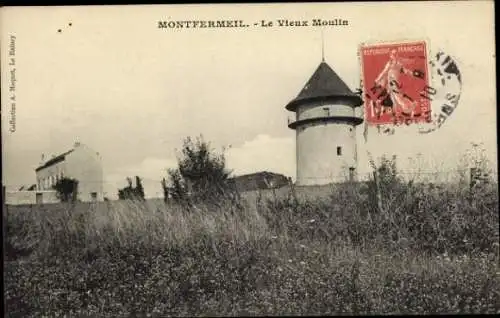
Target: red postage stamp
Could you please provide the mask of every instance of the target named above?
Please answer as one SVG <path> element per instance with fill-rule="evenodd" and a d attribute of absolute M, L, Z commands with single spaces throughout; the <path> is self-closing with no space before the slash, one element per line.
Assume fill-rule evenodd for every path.
<path fill-rule="evenodd" d="M 368 124 L 380 125 L 392 123 L 396 125 L 427 122 L 431 121 L 431 104 L 426 91 L 432 88 L 429 85 L 427 48 L 425 41 L 384 44 L 366 45 L 361 46 L 360 50 L 362 73 L 365 116 Z"/>

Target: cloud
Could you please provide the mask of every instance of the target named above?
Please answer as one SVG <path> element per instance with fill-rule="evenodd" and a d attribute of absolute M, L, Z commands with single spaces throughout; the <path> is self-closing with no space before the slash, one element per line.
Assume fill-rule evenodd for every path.
<path fill-rule="evenodd" d="M 239 175 L 262 171 L 268 171 L 282 174 L 295 178 L 295 144 L 293 138 L 275 138 L 268 135 L 261 134 L 252 140 L 245 142 L 240 147 L 232 147 L 227 150 L 226 155 L 226 164 L 228 169 L 232 170 L 233 175 Z M 118 169 L 113 169 L 113 172 L 105 175 L 105 184 L 104 186 L 105 196 L 111 199 L 116 199 L 118 189 L 127 186 L 126 177 L 133 177 L 137 175 L 142 178 L 146 197 L 162 197 L 162 191 L 160 182 L 162 178 L 166 176 L 168 168 L 177 168 L 177 162 L 175 159 L 148 157 L 137 164 L 131 165 Z"/>
<path fill-rule="evenodd" d="M 264 134 L 260 134 L 253 140 L 245 142 L 241 146 L 228 149 L 226 155 L 227 167 L 233 171 L 233 175 L 239 175 L 263 171 L 279 173 L 295 178 L 295 141 L 291 138 L 275 138 Z"/>

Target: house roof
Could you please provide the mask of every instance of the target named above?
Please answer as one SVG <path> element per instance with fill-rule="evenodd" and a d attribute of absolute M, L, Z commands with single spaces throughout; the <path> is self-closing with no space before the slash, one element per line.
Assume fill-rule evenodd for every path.
<path fill-rule="evenodd" d="M 362 101 L 360 97 L 352 91 L 338 75 L 326 62 L 322 61 L 297 97 L 289 103 L 287 104 L 286 109 L 291 111 L 295 111 L 298 105 L 308 102 L 324 100 L 330 100 L 335 99 L 340 100 L 354 107 L 362 104 Z"/>
<path fill-rule="evenodd" d="M 36 172 L 60 162 L 64 161 L 66 156 L 74 151 L 74 149 L 72 149 L 70 150 L 65 152 L 49 160 L 42 165 L 35 169 Z"/>

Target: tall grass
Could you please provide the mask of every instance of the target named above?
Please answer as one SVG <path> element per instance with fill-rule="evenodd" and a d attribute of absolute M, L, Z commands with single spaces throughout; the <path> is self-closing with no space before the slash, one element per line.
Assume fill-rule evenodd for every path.
<path fill-rule="evenodd" d="M 6 222 L 6 286 L 7 312 L 13 316 L 38 315 L 177 315 L 259 315 L 367 313 L 500 313 L 499 236 L 497 183 L 473 190 L 463 186 L 436 188 L 408 183 L 385 188 L 381 196 L 374 195 L 372 187 L 353 183 L 334 186 L 329 196 L 311 199 L 301 196 L 297 188 L 281 195 L 269 191 L 243 203 L 241 208 L 227 202 L 218 206 L 165 204 L 161 199 L 143 202 L 121 201 L 89 204 L 7 207 L 4 217 Z"/>

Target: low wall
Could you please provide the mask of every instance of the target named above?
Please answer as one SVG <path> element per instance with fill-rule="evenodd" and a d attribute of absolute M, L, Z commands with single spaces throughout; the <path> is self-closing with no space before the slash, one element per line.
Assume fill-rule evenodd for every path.
<path fill-rule="evenodd" d="M 56 191 L 7 191 L 5 194 L 5 204 L 12 205 L 35 204 L 51 203 L 55 203 L 59 202 Z M 38 193 L 38 199 L 36 198 Z"/>
<path fill-rule="evenodd" d="M 295 194 L 298 199 L 302 200 L 309 199 L 307 200 L 323 199 L 328 198 L 335 190 L 334 185 L 330 184 L 329 185 L 309 186 L 295 186 Z M 260 196 L 262 200 L 263 199 L 271 199 L 275 198 L 282 199 L 288 197 L 291 192 L 291 186 L 285 186 L 280 188 L 272 189 L 267 189 L 250 191 L 242 192 L 241 195 L 243 198 L 250 202 L 255 202 Z"/>

